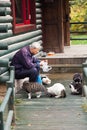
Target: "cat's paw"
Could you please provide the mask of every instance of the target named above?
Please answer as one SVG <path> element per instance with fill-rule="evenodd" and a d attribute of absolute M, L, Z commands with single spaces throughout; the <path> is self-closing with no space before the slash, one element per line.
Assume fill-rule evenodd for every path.
<path fill-rule="evenodd" d="M 36 92 L 36 97 L 39 98 L 41 97 L 42 93 L 43 92 Z"/>
<path fill-rule="evenodd" d="M 38 98 L 39 98 L 42 96 L 40 95 L 35 96 Z"/>
<path fill-rule="evenodd" d="M 30 101 L 31 97 L 31 93 L 28 93 L 28 98 Z"/>
<path fill-rule="evenodd" d="M 59 95 L 55 96 L 55 98 L 60 98 L 62 96 L 57 96 Z"/>

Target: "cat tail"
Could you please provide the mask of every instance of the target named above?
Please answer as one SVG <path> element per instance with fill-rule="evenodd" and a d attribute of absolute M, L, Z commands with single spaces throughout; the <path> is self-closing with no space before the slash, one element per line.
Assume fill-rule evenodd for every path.
<path fill-rule="evenodd" d="M 65 90 L 62 90 L 61 93 L 61 98 L 65 98 L 66 97 L 66 93 Z"/>

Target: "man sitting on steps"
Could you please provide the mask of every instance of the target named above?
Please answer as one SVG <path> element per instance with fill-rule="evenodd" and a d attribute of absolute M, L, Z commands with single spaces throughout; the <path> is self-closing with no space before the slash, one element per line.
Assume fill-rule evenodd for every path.
<path fill-rule="evenodd" d="M 23 79 L 27 77 L 29 77 L 29 81 L 32 82 L 36 82 L 37 80 L 38 74 L 39 76 L 40 65 L 40 61 L 36 58 L 32 55 L 34 55 L 38 53 L 42 48 L 41 44 L 39 42 L 35 42 L 31 44 L 32 45 L 26 46 L 24 47 L 17 52 L 14 56 L 12 60 L 11 65 L 15 67 L 15 79 Z"/>

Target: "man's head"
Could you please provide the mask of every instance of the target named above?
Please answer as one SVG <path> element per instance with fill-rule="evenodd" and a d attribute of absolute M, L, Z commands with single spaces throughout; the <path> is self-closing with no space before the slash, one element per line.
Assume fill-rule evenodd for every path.
<path fill-rule="evenodd" d="M 37 42 L 33 42 L 30 46 L 30 49 L 31 53 L 35 55 L 36 54 L 42 49 L 41 43 Z"/>

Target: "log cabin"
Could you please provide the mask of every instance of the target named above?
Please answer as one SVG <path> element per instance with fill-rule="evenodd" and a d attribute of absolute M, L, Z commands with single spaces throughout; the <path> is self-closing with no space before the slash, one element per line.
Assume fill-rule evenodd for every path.
<path fill-rule="evenodd" d="M 21 48 L 32 43 L 33 42 L 37 41 L 41 42 L 43 46 L 43 50 L 46 52 L 53 51 L 56 53 L 59 53 L 64 52 L 64 46 L 70 46 L 70 41 L 69 22 L 69 15 L 70 11 L 69 4 L 69 0 L 1 0 L 0 3 L 0 60 L 4 59 L 8 59 L 11 60 L 11 59 L 16 52 Z M 0 68 L 0 75 L 1 75 L 6 71 L 2 69 L 4 68 Z"/>

